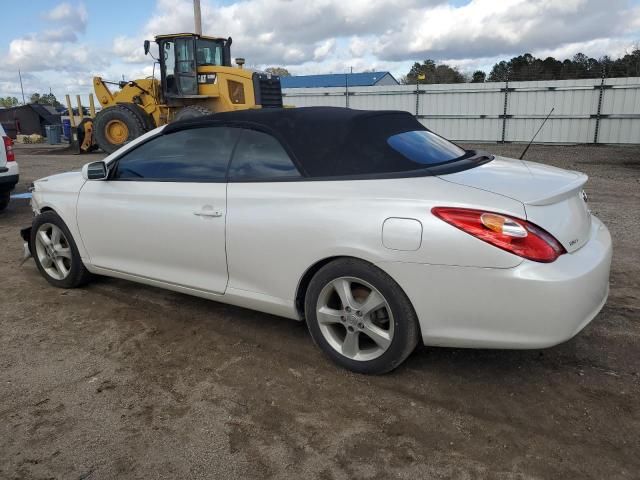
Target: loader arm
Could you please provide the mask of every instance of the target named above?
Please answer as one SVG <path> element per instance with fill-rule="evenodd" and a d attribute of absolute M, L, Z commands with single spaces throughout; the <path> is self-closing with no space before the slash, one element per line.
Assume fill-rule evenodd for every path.
<path fill-rule="evenodd" d="M 120 89 L 114 93 L 108 87 L 108 82 L 104 81 L 101 77 L 94 77 L 93 82 L 95 95 L 103 110 L 121 104 L 135 104 L 143 110 L 153 119 L 152 128 L 167 123 L 167 116 L 166 107 L 160 103 L 158 98 L 159 84 L 157 80 L 150 78 L 131 81 L 124 81 L 119 83 Z"/>
<path fill-rule="evenodd" d="M 94 90 L 96 97 L 100 103 L 103 108 L 114 105 L 116 103 L 114 97 L 112 93 L 106 84 L 101 77 L 93 77 Z"/>

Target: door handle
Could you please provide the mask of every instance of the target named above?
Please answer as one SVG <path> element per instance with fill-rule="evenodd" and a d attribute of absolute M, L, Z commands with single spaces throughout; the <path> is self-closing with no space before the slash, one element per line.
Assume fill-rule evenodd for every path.
<path fill-rule="evenodd" d="M 223 213 L 222 212 L 221 210 L 217 209 L 201 209 L 203 210 L 193 212 L 194 215 L 204 217 L 221 217 Z"/>

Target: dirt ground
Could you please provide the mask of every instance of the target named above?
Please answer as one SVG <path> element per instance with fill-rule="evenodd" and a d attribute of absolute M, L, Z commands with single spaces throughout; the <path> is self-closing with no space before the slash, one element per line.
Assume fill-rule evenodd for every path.
<path fill-rule="evenodd" d="M 570 342 L 543 351 L 503 351 L 421 348 L 395 373 L 378 377 L 359 376 L 334 367 L 313 344 L 303 324 L 247 310 L 114 279 L 99 279 L 83 289 L 64 291 L 48 286 L 31 261 L 19 267 L 22 246 L 17 230 L 32 221 L 27 200 L 15 200 L 0 218 L 0 478 L 108 479 L 113 478 L 310 478 L 333 479 L 366 478 L 615 479 L 640 477 L 640 147 L 533 146 L 527 158 L 589 173 L 588 191 L 592 210 L 611 228 L 615 246 L 610 300 L 593 322 Z M 19 146 L 16 150 L 22 173 L 18 192 L 25 191 L 32 179 L 71 169 L 99 156 L 48 155 L 46 148 Z M 522 145 L 482 145 L 492 152 L 518 156 Z"/>

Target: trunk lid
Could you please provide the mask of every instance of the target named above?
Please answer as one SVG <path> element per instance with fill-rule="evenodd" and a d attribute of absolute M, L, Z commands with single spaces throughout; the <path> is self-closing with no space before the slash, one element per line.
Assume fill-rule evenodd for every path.
<path fill-rule="evenodd" d="M 496 193 L 524 203 L 527 219 L 551 233 L 564 247 L 570 253 L 582 247 L 588 240 L 591 224 L 591 215 L 582 189 L 588 178 L 584 173 L 570 171 L 532 162 L 496 156 L 494 160 L 469 170 L 440 176 L 440 178 L 450 182 Z"/>

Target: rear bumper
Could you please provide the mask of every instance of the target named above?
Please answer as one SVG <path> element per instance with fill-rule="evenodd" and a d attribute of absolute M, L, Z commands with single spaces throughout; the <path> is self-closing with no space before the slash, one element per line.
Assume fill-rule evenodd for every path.
<path fill-rule="evenodd" d="M 397 281 L 412 301 L 420 322 L 423 340 L 426 345 L 487 348 L 541 348 L 555 345 L 571 338 L 586 326 L 602 308 L 608 297 L 612 244 L 608 229 L 594 216 L 589 241 L 577 251 L 563 255 L 551 264 L 524 261 L 515 268 L 499 269 L 416 264 L 393 262 L 378 265 Z"/>
<path fill-rule="evenodd" d="M 6 175 L 0 174 L 0 191 L 12 190 L 19 181 L 19 174 L 10 174 Z"/>

